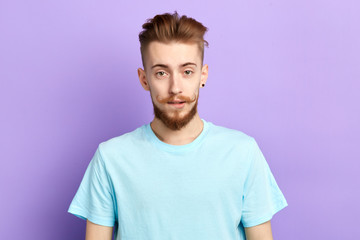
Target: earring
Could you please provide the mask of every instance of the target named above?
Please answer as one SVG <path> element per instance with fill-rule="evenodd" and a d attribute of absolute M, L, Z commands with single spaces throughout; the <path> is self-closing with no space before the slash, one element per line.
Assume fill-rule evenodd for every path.
<path fill-rule="evenodd" d="M 202 84 L 202 87 L 206 86 L 204 85 L 206 84 Z"/>

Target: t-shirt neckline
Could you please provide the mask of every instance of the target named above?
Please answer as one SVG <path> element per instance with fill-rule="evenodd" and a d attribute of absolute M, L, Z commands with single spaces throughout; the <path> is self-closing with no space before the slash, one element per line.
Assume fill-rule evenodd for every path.
<path fill-rule="evenodd" d="M 190 150 L 199 145 L 203 140 L 209 129 L 209 123 L 203 119 L 201 119 L 203 122 L 203 129 L 199 135 L 191 142 L 187 144 L 181 145 L 174 145 L 166 143 L 160 140 L 155 134 L 152 129 L 150 125 L 150 123 L 146 124 L 145 129 L 147 135 L 152 143 L 162 150 L 164 150 L 170 152 L 177 152 L 177 153 Z"/>

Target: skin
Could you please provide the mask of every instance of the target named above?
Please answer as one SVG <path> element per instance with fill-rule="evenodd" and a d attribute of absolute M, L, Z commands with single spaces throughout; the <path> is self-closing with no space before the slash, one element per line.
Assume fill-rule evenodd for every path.
<path fill-rule="evenodd" d="M 87 220 L 86 227 L 86 233 L 85 240 L 111 240 L 112 238 L 113 231 L 113 227 L 104 226 L 93 223 L 91 221 Z"/>
<path fill-rule="evenodd" d="M 267 222 L 251 227 L 244 228 L 245 230 L 246 239 L 249 240 L 273 240 L 271 225 L 271 221 L 267 221 Z"/>
<path fill-rule="evenodd" d="M 173 96 L 183 96 L 191 98 L 198 97 L 199 89 L 206 83 L 208 75 L 208 64 L 201 66 L 201 54 L 196 43 L 188 44 L 179 42 L 163 43 L 154 41 L 149 44 L 148 50 L 145 56 L 145 63 L 146 69 L 138 68 L 138 74 L 141 85 L 145 90 L 150 92 L 153 103 L 170 117 L 184 117 L 191 109 L 196 102 L 186 103 L 183 109 L 177 109 L 169 103 L 160 103 L 157 98 L 167 98 Z M 161 121 L 155 117 L 150 124 L 155 133 L 163 142 L 174 145 L 183 145 L 192 142 L 201 132 L 203 128 L 203 123 L 198 113 L 192 119 L 186 126 L 179 130 L 175 131 L 170 129 Z M 151 67 L 157 64 L 167 65 L 168 67 Z M 187 62 L 195 63 L 196 65 L 181 66 Z"/>
<path fill-rule="evenodd" d="M 165 98 L 184 96 L 192 99 L 199 96 L 199 91 L 206 82 L 208 77 L 208 64 L 202 65 L 200 50 L 195 43 L 187 43 L 177 42 L 163 43 L 155 41 L 150 43 L 145 58 L 145 69 L 138 68 L 138 75 L 141 86 L 150 93 L 152 101 L 156 106 L 170 118 L 181 118 L 187 115 L 196 102 L 186 102 L 184 106 L 180 109 L 176 108 L 172 103 L 158 101 Z M 197 111 L 193 118 L 183 127 L 179 130 L 173 130 L 169 128 L 159 119 L 155 117 L 150 125 L 154 132 L 160 140 L 166 143 L 174 145 L 182 145 L 190 143 L 197 138 L 203 129 L 203 123 Z M 108 227 L 95 224 L 87 220 L 86 233 L 86 240 L 112 240 L 113 227 Z M 245 229 L 247 240 L 273 240 L 270 221 Z M 191 62 L 197 65 L 191 65 L 183 66 L 183 64 Z M 158 64 L 166 65 L 167 67 L 161 66 L 151 67 Z"/>

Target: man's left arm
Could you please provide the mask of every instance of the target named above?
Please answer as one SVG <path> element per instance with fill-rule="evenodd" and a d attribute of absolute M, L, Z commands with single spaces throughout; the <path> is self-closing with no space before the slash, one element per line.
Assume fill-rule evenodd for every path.
<path fill-rule="evenodd" d="M 247 227 L 243 228 L 245 229 L 246 239 L 249 240 L 273 240 L 271 225 L 270 220 L 266 222 L 252 227 Z"/>

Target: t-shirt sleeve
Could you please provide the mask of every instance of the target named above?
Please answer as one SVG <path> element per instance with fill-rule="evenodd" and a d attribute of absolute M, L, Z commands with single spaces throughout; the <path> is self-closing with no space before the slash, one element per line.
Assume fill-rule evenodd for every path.
<path fill-rule="evenodd" d="M 105 226 L 113 227 L 115 223 L 114 196 L 113 188 L 102 158 L 99 147 L 98 147 L 93 157 L 88 166 L 78 189 L 69 207 L 68 212 L 80 218 L 85 220 L 87 219 L 93 223 Z"/>
<path fill-rule="evenodd" d="M 250 227 L 255 226 L 270 220 L 275 213 L 288 206 L 286 199 L 278 186 L 266 160 L 265 159 L 256 141 L 252 138 L 253 143 L 252 146 L 252 151 L 249 156 L 251 161 L 248 175 L 244 184 L 243 203 L 241 221 L 244 227 Z"/>

